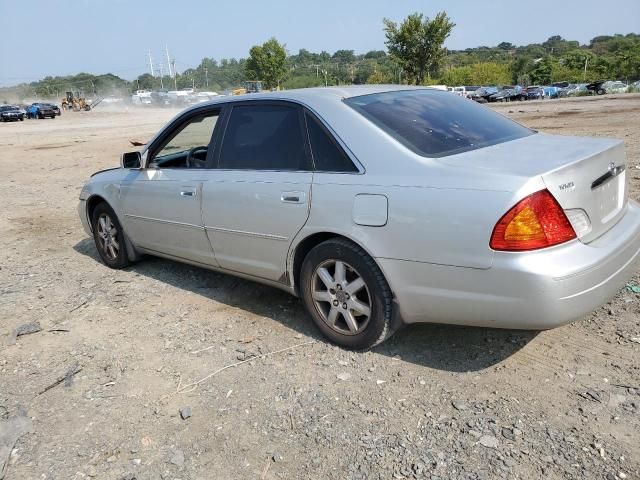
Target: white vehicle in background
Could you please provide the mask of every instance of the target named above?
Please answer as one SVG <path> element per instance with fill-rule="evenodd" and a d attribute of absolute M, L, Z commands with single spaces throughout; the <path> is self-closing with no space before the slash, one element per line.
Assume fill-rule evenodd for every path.
<path fill-rule="evenodd" d="M 218 95 L 218 92 L 208 91 L 199 92 L 190 96 L 189 99 L 189 103 L 193 104 L 200 103 L 215 99 Z"/>
<path fill-rule="evenodd" d="M 137 90 L 135 94 L 131 96 L 132 104 L 137 105 L 150 105 L 152 102 L 151 94 L 152 94 L 151 90 Z"/>
<path fill-rule="evenodd" d="M 118 103 L 122 103 L 124 98 L 113 95 L 110 95 L 106 97 L 101 101 L 104 102 L 106 104 Z"/>
<path fill-rule="evenodd" d="M 184 88 L 179 90 L 168 91 L 167 94 L 169 100 L 172 104 L 177 105 L 183 104 L 185 105 L 190 103 L 190 99 L 194 93 L 194 88 Z"/>
<path fill-rule="evenodd" d="M 469 98 L 473 92 L 480 88 L 479 86 L 459 86 L 455 87 L 450 87 L 450 91 L 455 94 L 462 97 L 467 98 Z"/>
<path fill-rule="evenodd" d="M 620 81 L 607 81 L 601 86 L 607 94 L 622 93 L 626 93 L 630 87 L 628 85 Z"/>

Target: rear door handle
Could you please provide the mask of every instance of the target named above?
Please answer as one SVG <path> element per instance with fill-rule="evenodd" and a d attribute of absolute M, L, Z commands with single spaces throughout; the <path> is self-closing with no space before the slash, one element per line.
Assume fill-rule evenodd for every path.
<path fill-rule="evenodd" d="M 181 196 L 186 197 L 194 197 L 196 196 L 196 192 L 194 191 L 181 191 L 180 194 Z"/>
<path fill-rule="evenodd" d="M 305 202 L 305 193 L 300 191 L 285 191 L 287 192 L 282 192 L 281 197 L 281 201 L 284 203 L 290 203 L 301 204 Z"/>

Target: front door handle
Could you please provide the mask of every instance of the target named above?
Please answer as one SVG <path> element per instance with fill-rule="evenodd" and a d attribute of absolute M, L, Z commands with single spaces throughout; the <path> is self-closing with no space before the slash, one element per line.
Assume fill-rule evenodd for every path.
<path fill-rule="evenodd" d="M 292 203 L 301 204 L 305 202 L 305 193 L 300 191 L 285 191 L 287 192 L 282 192 L 281 197 L 281 201 L 284 203 Z"/>
<path fill-rule="evenodd" d="M 181 196 L 186 197 L 194 197 L 196 196 L 196 192 L 194 191 L 181 191 L 180 194 Z"/>

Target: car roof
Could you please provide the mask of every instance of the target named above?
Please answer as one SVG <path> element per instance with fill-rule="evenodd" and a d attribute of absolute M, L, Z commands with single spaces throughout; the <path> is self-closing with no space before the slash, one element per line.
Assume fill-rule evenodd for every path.
<path fill-rule="evenodd" d="M 407 90 L 424 90 L 424 89 L 441 91 L 440 89 L 402 85 L 347 85 L 345 86 L 319 87 L 287 90 L 271 92 L 255 93 L 233 96 L 223 96 L 213 99 L 208 102 L 203 102 L 196 105 L 200 108 L 203 106 L 237 101 L 258 100 L 287 100 L 313 105 L 315 101 L 322 102 L 328 100 L 342 101 L 342 99 L 378 93 Z"/>

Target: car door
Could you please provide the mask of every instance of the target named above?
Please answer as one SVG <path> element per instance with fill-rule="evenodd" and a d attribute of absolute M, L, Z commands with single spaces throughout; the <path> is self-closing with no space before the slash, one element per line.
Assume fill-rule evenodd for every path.
<path fill-rule="evenodd" d="M 159 136 L 149 148 L 146 168 L 133 170 L 121 184 L 121 196 L 124 213 L 125 228 L 133 243 L 144 249 L 206 264 L 217 266 L 210 242 L 205 232 L 201 215 L 203 184 L 207 182 L 207 159 L 212 159 L 210 152 L 220 109 L 200 109 L 169 125 L 165 133 Z"/>
<path fill-rule="evenodd" d="M 301 108 L 289 102 L 246 101 L 234 102 L 225 115 L 226 121 L 219 148 L 216 148 L 216 170 L 212 172 L 210 180 L 203 184 L 203 214 L 204 226 L 213 246 L 219 265 L 223 268 L 274 281 L 284 281 L 288 249 L 295 235 L 303 226 L 308 218 L 312 178 L 311 164 Z"/>

